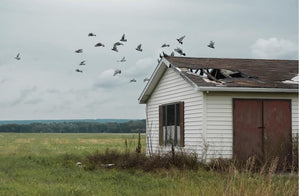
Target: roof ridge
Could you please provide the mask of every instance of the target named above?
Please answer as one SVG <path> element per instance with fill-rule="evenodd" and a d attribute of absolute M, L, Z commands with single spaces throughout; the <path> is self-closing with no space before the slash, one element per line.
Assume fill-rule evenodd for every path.
<path fill-rule="evenodd" d="M 172 56 L 167 56 L 169 57 L 165 57 L 163 58 L 170 59 L 199 59 L 197 60 L 204 59 L 210 59 L 227 60 L 243 60 L 260 61 L 299 61 L 299 59 L 263 59 L 247 58 L 241 58 L 237 57 L 239 58 L 227 57 L 188 57 Z"/>

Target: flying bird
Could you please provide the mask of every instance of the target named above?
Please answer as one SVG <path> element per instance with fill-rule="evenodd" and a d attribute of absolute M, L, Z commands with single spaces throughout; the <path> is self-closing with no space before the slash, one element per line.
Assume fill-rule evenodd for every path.
<path fill-rule="evenodd" d="M 139 44 L 136 49 L 138 51 L 142 52 L 143 51 L 141 47 L 142 45 L 143 44 Z"/>
<path fill-rule="evenodd" d="M 125 62 L 126 60 L 124 56 L 122 59 L 117 61 L 118 62 Z"/>
<path fill-rule="evenodd" d="M 90 33 L 88 35 L 89 37 L 94 36 L 96 36 L 96 34 Z"/>
<path fill-rule="evenodd" d="M 86 65 L 85 62 L 86 61 L 81 61 L 79 65 Z"/>
<path fill-rule="evenodd" d="M 96 44 L 95 47 L 102 47 L 100 46 L 105 47 L 105 45 L 99 42 L 99 43 Z"/>
<path fill-rule="evenodd" d="M 162 47 L 170 47 L 170 45 L 165 43 L 160 47 L 164 48 Z"/>
<path fill-rule="evenodd" d="M 117 46 L 114 44 L 112 50 L 116 52 L 118 52 Z"/>
<path fill-rule="evenodd" d="M 127 42 L 127 39 L 125 39 L 125 34 L 123 34 L 120 40 L 120 41 L 125 42 Z"/>
<path fill-rule="evenodd" d="M 186 55 L 183 51 L 183 50 L 177 47 L 177 48 L 173 50 L 175 51 L 181 55 L 185 56 Z"/>
<path fill-rule="evenodd" d="M 181 44 L 183 44 L 183 42 L 182 42 L 185 37 L 185 35 L 181 37 L 176 40 Z"/>
<path fill-rule="evenodd" d="M 162 54 L 159 55 L 160 59 L 162 59 L 164 57 L 174 56 L 174 52 L 172 50 L 172 53 L 170 55 L 166 54 L 163 50 Z"/>
<path fill-rule="evenodd" d="M 148 78 L 144 78 L 143 82 L 144 80 L 144 82 L 149 81 L 151 80 Z"/>
<path fill-rule="evenodd" d="M 83 49 L 79 49 L 74 52 L 78 53 L 82 53 L 83 51 Z"/>
<path fill-rule="evenodd" d="M 21 58 L 20 59 L 20 54 L 19 52 L 15 58 L 16 60 L 20 60 Z"/>
<path fill-rule="evenodd" d="M 118 69 L 117 68 L 114 72 L 113 76 L 118 75 L 116 74 L 121 74 L 121 70 Z"/>
<path fill-rule="evenodd" d="M 163 55 L 161 54 L 159 54 L 159 58 L 162 59 L 163 57 Z"/>
<path fill-rule="evenodd" d="M 123 45 L 123 43 L 119 42 L 115 42 L 117 43 L 114 43 L 112 50 L 116 52 L 118 52 L 117 46 Z"/>
<path fill-rule="evenodd" d="M 79 72 L 83 73 L 83 71 L 78 69 L 74 70 L 77 72 Z"/>
<path fill-rule="evenodd" d="M 132 82 L 136 82 L 136 78 L 135 80 L 134 78 L 130 80 L 130 84 Z"/>
<path fill-rule="evenodd" d="M 209 45 L 206 45 L 209 47 L 213 49 L 215 48 L 214 44 L 216 43 L 214 41 L 210 41 Z"/>
<path fill-rule="evenodd" d="M 162 59 L 164 57 L 168 57 L 170 55 L 167 55 L 163 50 L 163 54 L 159 54 L 160 59 Z"/>
<path fill-rule="evenodd" d="M 113 44 L 117 46 L 123 45 L 124 45 L 124 44 L 120 42 L 117 42 Z"/>

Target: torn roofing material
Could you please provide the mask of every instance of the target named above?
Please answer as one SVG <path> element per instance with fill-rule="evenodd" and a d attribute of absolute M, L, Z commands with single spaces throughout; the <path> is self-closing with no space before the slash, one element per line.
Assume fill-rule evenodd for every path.
<path fill-rule="evenodd" d="M 276 60 L 254 59 L 206 58 L 195 58 L 173 57 L 166 57 L 166 60 L 175 67 L 180 69 L 182 74 L 198 86 L 213 86 L 236 87 L 259 88 L 279 88 L 298 89 L 298 83 L 287 83 L 282 81 L 292 80 L 291 79 L 298 75 L 298 60 Z"/>
<path fill-rule="evenodd" d="M 290 80 L 286 80 L 282 82 L 284 83 L 288 83 L 295 84 L 299 84 L 299 75 L 298 75 L 294 77 Z"/>

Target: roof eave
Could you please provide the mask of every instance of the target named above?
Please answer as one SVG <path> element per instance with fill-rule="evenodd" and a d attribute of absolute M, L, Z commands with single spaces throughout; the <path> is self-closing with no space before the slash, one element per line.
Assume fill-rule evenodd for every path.
<path fill-rule="evenodd" d="M 275 93 L 297 93 L 300 91 L 297 89 L 277 88 L 259 88 L 241 87 L 214 87 L 200 86 L 196 89 L 199 91 L 204 91 L 221 92 L 258 92 Z"/>

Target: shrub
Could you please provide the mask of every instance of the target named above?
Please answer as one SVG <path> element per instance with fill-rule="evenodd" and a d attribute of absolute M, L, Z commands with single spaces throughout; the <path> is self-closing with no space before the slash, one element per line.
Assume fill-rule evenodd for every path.
<path fill-rule="evenodd" d="M 152 171 L 160 169 L 168 169 L 175 168 L 181 170 L 192 169 L 194 170 L 199 168 L 199 162 L 197 161 L 197 157 L 195 153 L 187 153 L 182 151 L 176 152 L 170 152 L 162 154 L 155 154 L 151 156 L 146 156 L 145 154 L 137 153 L 121 153 L 117 151 L 113 150 L 105 149 L 107 150 L 103 153 L 96 152 L 94 155 L 88 156 L 84 162 L 87 169 L 95 169 L 100 167 L 104 167 L 109 164 L 116 168 L 123 169 L 140 169 L 146 171 Z"/>

